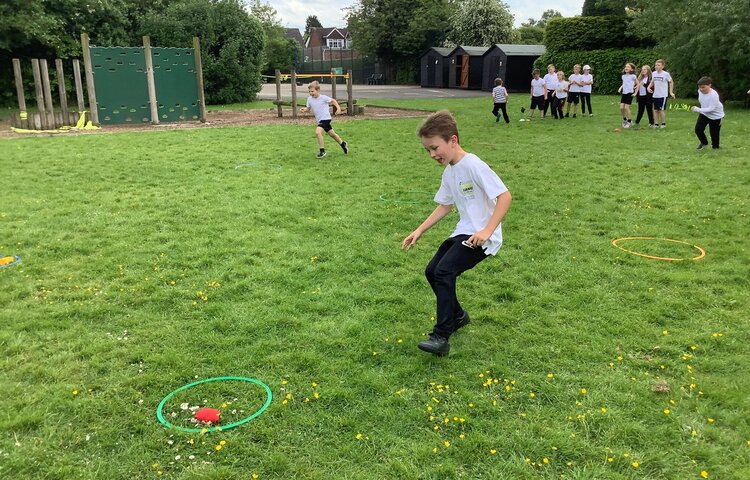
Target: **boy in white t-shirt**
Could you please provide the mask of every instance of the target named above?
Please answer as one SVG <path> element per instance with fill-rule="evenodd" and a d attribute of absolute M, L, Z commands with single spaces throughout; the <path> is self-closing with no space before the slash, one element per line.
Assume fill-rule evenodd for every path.
<path fill-rule="evenodd" d="M 591 96 L 593 80 L 593 76 L 591 73 L 591 67 L 588 65 L 583 65 L 583 73 L 580 81 L 581 87 L 579 95 L 581 100 L 581 113 L 583 117 L 586 113 L 588 105 L 589 117 L 593 116 L 593 111 L 591 107 Z"/>
<path fill-rule="evenodd" d="M 725 117 L 723 105 L 717 92 L 712 87 L 712 79 L 709 77 L 701 77 L 698 82 L 698 92 L 700 107 L 692 107 L 692 111 L 699 114 L 695 127 L 695 132 L 699 139 L 700 143 L 697 149 L 702 150 L 709 144 L 705 134 L 705 129 L 708 125 L 713 149 L 720 149 L 720 132 L 722 120 Z"/>
<path fill-rule="evenodd" d="M 577 63 L 574 67 L 574 72 L 569 77 L 568 98 L 565 117 L 569 118 L 571 104 L 574 104 L 573 118 L 576 118 L 578 109 L 579 97 L 581 86 L 581 65 Z"/>
<path fill-rule="evenodd" d="M 454 206 L 458 210 L 459 221 L 451 236 L 442 243 L 426 268 L 425 274 L 435 294 L 437 302 L 436 323 L 428 338 L 417 346 L 422 350 L 441 356 L 447 355 L 450 349 L 448 338 L 456 331 L 469 323 L 469 315 L 461 306 L 456 295 L 456 280 L 460 274 L 472 268 L 490 255 L 495 255 L 502 244 L 501 222 L 508 210 L 512 200 L 510 192 L 492 169 L 475 155 L 466 152 L 461 148 L 455 118 L 446 110 L 431 114 L 420 127 L 417 133 L 424 147 L 435 161 L 445 167 L 440 187 L 434 198 L 438 206 L 418 227 L 403 240 L 401 249 L 409 249 L 428 230 L 451 212 Z"/>
<path fill-rule="evenodd" d="M 547 67 L 547 74 L 543 78 L 546 90 L 544 109 L 542 113 L 542 118 L 545 118 L 548 110 L 552 105 L 554 98 L 554 93 L 557 87 L 558 78 L 555 65 L 549 64 Z M 552 110 L 552 114 L 554 118 L 558 118 L 553 107 Z"/>
<path fill-rule="evenodd" d="M 652 78 L 648 88 L 648 92 L 653 94 L 653 107 L 655 119 L 655 125 L 661 128 L 666 128 L 666 117 L 667 95 L 674 99 L 674 83 L 670 74 L 663 70 L 665 62 L 662 58 L 655 61 L 655 68 L 652 74 Z"/>
<path fill-rule="evenodd" d="M 300 109 L 301 114 L 312 111 L 316 118 L 317 123 L 316 134 L 320 150 L 317 156 L 320 159 L 326 156 L 323 133 L 324 131 L 340 145 L 345 155 L 348 154 L 348 144 L 340 138 L 331 125 L 332 118 L 329 106 L 332 104 L 335 108 L 334 114 L 339 114 L 341 111 L 339 104 L 336 100 L 320 93 L 320 85 L 318 81 L 314 81 L 309 84 L 308 88 L 309 96 L 306 103 L 306 107 Z"/>
<path fill-rule="evenodd" d="M 542 114 L 547 97 L 546 96 L 545 81 L 540 77 L 540 73 L 539 69 L 534 69 L 532 73 L 533 77 L 531 81 L 531 88 L 530 92 L 531 98 L 530 111 L 528 117 L 529 121 L 533 117 L 534 111 L 538 108 L 540 112 L 540 116 Z"/>

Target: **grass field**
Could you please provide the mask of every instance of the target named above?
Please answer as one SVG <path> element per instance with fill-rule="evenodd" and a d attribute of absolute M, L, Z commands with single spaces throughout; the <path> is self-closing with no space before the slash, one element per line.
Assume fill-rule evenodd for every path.
<path fill-rule="evenodd" d="M 426 234 L 410 252 L 400 251 L 400 242 L 431 212 L 441 173 L 414 135 L 419 119 L 371 120 L 334 124 L 352 148 L 347 157 L 329 141 L 329 157 L 319 162 L 311 124 L 10 139 L 0 141 L 0 255 L 20 255 L 21 263 L 0 270 L 0 409 L 0 477 L 10 479 L 394 479 L 398 478 L 569 479 L 750 479 L 749 273 L 750 111 L 728 110 L 720 151 L 695 152 L 694 113 L 668 112 L 668 129 L 614 132 L 620 121 L 615 97 L 594 97 L 595 118 L 517 122 L 526 96 L 513 95 L 510 102 L 511 126 L 493 123 L 490 99 L 388 102 L 393 105 L 452 110 L 458 119 L 462 146 L 494 167 L 515 198 L 504 223 L 505 244 L 499 253 L 459 279 L 459 295 L 473 322 L 451 338 L 452 354 L 438 359 L 415 348 L 432 325 L 434 297 L 422 274 L 426 263 L 457 222 L 453 214 Z M 268 384 L 274 395 L 268 410 L 247 424 L 220 432 L 190 433 L 163 427 L 156 419 L 157 405 L 172 391 L 193 381 L 222 376 L 252 377 Z M 175 394 L 164 406 L 164 415 L 173 425 L 189 427 L 190 406 L 221 407 L 225 424 L 252 414 L 266 399 L 263 389 L 252 383 L 229 381 L 204 384 Z M 623 247 L 655 256 L 691 258 L 706 250 L 703 260 L 659 261 L 632 255 L 611 245 L 613 239 L 637 235 L 688 242 L 629 241 Z"/>

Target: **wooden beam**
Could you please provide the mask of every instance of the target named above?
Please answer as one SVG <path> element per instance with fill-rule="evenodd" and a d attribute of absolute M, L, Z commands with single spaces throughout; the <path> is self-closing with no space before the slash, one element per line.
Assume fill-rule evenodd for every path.
<path fill-rule="evenodd" d="M 40 59 L 40 70 L 44 94 L 45 109 L 47 118 L 47 122 L 48 128 L 57 128 L 57 127 L 54 115 L 53 100 L 51 94 L 51 86 L 49 78 L 49 73 L 47 61 L 46 59 Z"/>
<path fill-rule="evenodd" d="M 353 89 L 353 70 L 349 69 L 347 72 L 347 98 L 348 96 L 347 105 L 347 115 L 352 116 L 356 113 L 354 112 Z"/>
<path fill-rule="evenodd" d="M 88 94 L 91 121 L 95 125 L 100 125 L 98 113 L 98 106 L 96 96 L 92 63 L 88 35 L 82 32 L 81 37 L 82 49 L 86 82 L 86 86 Z"/>
<path fill-rule="evenodd" d="M 159 117 L 157 95 L 154 78 L 153 62 L 150 41 L 150 36 L 143 36 L 144 55 L 146 71 L 147 83 L 149 98 L 151 121 L 152 125 L 158 125 L 160 122 Z"/>
<path fill-rule="evenodd" d="M 22 112 L 26 112 L 26 106 L 24 90 L 21 68 L 19 59 L 12 59 L 15 80 L 16 90 L 18 100 L 19 110 Z"/>
<path fill-rule="evenodd" d="M 193 37 L 193 46 L 197 85 L 199 100 L 199 119 L 202 123 L 206 123 L 206 108 L 204 88 L 204 81 L 202 69 L 202 58 L 199 37 Z"/>
<path fill-rule="evenodd" d="M 291 93 L 292 101 L 291 99 L 292 107 L 292 117 L 296 119 L 298 116 L 297 103 L 296 80 L 297 82 L 296 75 L 296 70 L 292 69 L 291 72 Z"/>
<path fill-rule="evenodd" d="M 74 80 L 75 84 L 76 91 L 76 95 L 79 113 L 85 111 L 85 104 L 82 84 L 80 68 L 80 64 L 78 59 L 73 59 Z"/>
<path fill-rule="evenodd" d="M 61 59 L 55 59 L 57 76 L 58 86 L 58 90 L 63 121 L 62 120 L 63 125 L 68 125 L 69 122 L 68 117 L 68 113 L 67 95 L 65 85 L 64 73 L 63 64 Z"/>
<path fill-rule="evenodd" d="M 282 99 L 281 96 L 281 74 L 280 70 L 276 69 L 275 71 L 276 81 L 276 100 L 280 103 Z M 277 114 L 280 119 L 283 115 L 281 104 L 277 104 Z"/>
<path fill-rule="evenodd" d="M 36 100 L 40 121 L 39 125 L 41 129 L 48 129 L 46 118 L 44 95 L 40 71 L 39 59 L 32 59 L 32 71 L 34 79 Z"/>

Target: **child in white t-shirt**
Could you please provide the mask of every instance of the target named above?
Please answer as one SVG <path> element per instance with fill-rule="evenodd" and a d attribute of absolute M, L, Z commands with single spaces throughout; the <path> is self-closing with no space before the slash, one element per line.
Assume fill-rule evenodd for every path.
<path fill-rule="evenodd" d="M 556 72 L 556 66 L 550 63 L 547 67 L 547 74 L 543 78 L 545 83 L 546 93 L 544 108 L 542 114 L 542 118 L 545 118 L 549 107 L 551 106 L 554 98 L 554 93 L 556 89 L 558 78 Z M 556 117 L 556 113 L 553 107 L 552 111 L 553 117 L 557 118 Z"/>
<path fill-rule="evenodd" d="M 709 77 L 702 77 L 698 82 L 698 92 L 700 107 L 692 107 L 692 111 L 699 114 L 695 127 L 695 132 L 701 142 L 697 148 L 698 150 L 702 150 L 709 144 L 705 134 L 705 129 L 708 125 L 711 138 L 712 149 L 720 149 L 720 132 L 722 120 L 724 117 L 724 110 L 718 94 L 712 87 L 712 79 Z"/>
<path fill-rule="evenodd" d="M 594 79 L 591 73 L 591 67 L 588 65 L 583 65 L 583 73 L 580 81 L 581 87 L 579 95 L 581 100 L 581 114 L 585 116 L 588 107 L 589 116 L 593 116 L 593 111 L 591 107 L 591 100 L 592 86 Z"/>
<path fill-rule="evenodd" d="M 430 115 L 420 127 L 417 133 L 424 147 L 433 159 L 444 167 L 441 185 L 434 198 L 438 206 L 418 227 L 403 240 L 401 249 L 410 249 L 424 233 L 450 213 L 454 206 L 458 210 L 459 221 L 451 236 L 441 244 L 424 272 L 435 294 L 437 302 L 436 323 L 428 338 L 417 346 L 422 350 L 441 356 L 447 355 L 450 349 L 448 339 L 456 331 L 469 323 L 469 315 L 461 306 L 456 295 L 456 282 L 459 275 L 472 268 L 490 255 L 495 255 L 502 244 L 501 222 L 509 208 L 512 200 L 510 192 L 492 169 L 475 155 L 462 150 L 455 120 L 449 112 L 444 110 Z"/>
<path fill-rule="evenodd" d="M 668 95 L 674 99 L 674 83 L 672 77 L 668 72 L 663 70 L 665 62 L 662 58 L 655 61 L 655 67 L 652 73 L 652 78 L 647 91 L 653 94 L 653 106 L 655 117 L 655 124 L 661 128 L 666 128 L 666 110 L 667 102 L 666 100 Z"/>
<path fill-rule="evenodd" d="M 335 108 L 334 114 L 339 114 L 341 111 L 339 104 L 336 100 L 320 93 L 320 85 L 318 81 L 314 81 L 309 84 L 308 88 L 309 96 L 306 103 L 306 107 L 300 109 L 301 114 L 312 111 L 316 118 L 317 124 L 316 131 L 316 135 L 320 149 L 317 158 L 321 159 L 326 156 L 323 133 L 324 131 L 340 145 L 345 155 L 348 154 L 348 146 L 347 142 L 342 140 L 338 134 L 333 129 L 331 122 L 332 118 L 329 106 L 332 104 Z"/>
<path fill-rule="evenodd" d="M 532 73 L 533 77 L 531 81 L 531 89 L 530 93 L 531 97 L 530 111 L 528 117 L 529 121 L 533 117 L 534 111 L 538 108 L 541 114 L 547 99 L 544 79 L 540 78 L 540 73 L 539 69 L 534 69 Z"/>
<path fill-rule="evenodd" d="M 553 112 L 553 117 L 559 119 L 563 119 L 563 108 L 567 99 L 569 82 L 565 80 L 565 76 L 562 70 L 557 71 L 558 82 L 554 93 Z"/>
<path fill-rule="evenodd" d="M 565 117 L 569 118 L 571 104 L 574 104 L 573 114 L 573 118 L 576 118 L 578 109 L 579 97 L 581 86 L 581 64 L 577 64 L 573 66 L 574 72 L 569 77 L 568 98 Z"/>
<path fill-rule="evenodd" d="M 631 124 L 631 115 L 630 106 L 632 103 L 633 96 L 638 88 L 638 81 L 635 73 L 636 66 L 632 63 L 627 63 L 624 68 L 622 76 L 622 84 L 617 91 L 621 94 L 620 110 L 623 117 L 623 128 L 630 128 Z"/>

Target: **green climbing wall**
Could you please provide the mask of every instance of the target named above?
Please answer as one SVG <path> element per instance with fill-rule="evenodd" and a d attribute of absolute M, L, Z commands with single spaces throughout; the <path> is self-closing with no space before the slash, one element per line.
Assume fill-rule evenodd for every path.
<path fill-rule="evenodd" d="M 160 122 L 174 122 L 199 119 L 199 98 L 195 70 L 195 63 L 192 48 L 152 48 L 152 54 L 154 73 L 154 77 L 158 102 L 158 112 Z"/>
<path fill-rule="evenodd" d="M 151 118 L 144 48 L 112 47 L 90 47 L 100 124 L 130 124 L 151 122 Z M 151 48 L 159 119 L 161 123 L 198 120 L 200 115 L 198 90 L 197 86 L 193 50 L 189 48 Z"/>
<path fill-rule="evenodd" d="M 100 124 L 120 124 L 150 122 L 150 113 L 148 89 L 146 81 L 144 48 L 110 47 L 91 47 L 91 56 L 99 115 Z"/>

